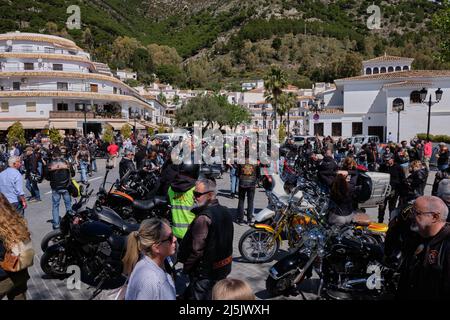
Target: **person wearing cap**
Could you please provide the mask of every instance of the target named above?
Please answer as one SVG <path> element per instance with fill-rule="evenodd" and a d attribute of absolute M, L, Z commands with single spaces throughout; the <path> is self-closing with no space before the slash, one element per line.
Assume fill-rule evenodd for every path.
<path fill-rule="evenodd" d="M 384 200 L 383 204 L 379 204 L 378 217 L 378 222 L 383 224 L 386 208 L 389 204 L 389 212 L 395 209 L 403 188 L 406 186 L 406 178 L 404 172 L 399 164 L 395 163 L 393 155 L 390 153 L 385 153 L 383 156 L 383 161 L 380 167 L 379 171 L 381 172 L 390 174 L 390 183 L 391 189 L 390 193 Z"/>
<path fill-rule="evenodd" d="M 448 179 L 443 179 L 439 184 L 437 192 L 437 196 L 444 201 L 450 211 L 450 178 L 446 178 Z M 447 222 L 450 222 L 450 216 L 447 217 Z"/>
<path fill-rule="evenodd" d="M 124 154 L 120 163 L 119 164 L 119 175 L 121 180 L 128 172 L 129 171 L 135 171 L 136 169 L 135 165 L 133 161 L 134 157 L 134 153 L 133 150 L 129 149 L 125 149 Z"/>
<path fill-rule="evenodd" d="M 24 165 L 26 172 L 25 176 L 26 180 L 26 187 L 29 191 L 31 195 L 29 199 L 28 198 L 29 202 L 40 202 L 41 200 L 40 195 L 40 191 L 38 185 L 38 177 L 42 177 L 42 174 L 40 174 L 38 169 L 39 167 L 39 162 L 41 162 L 41 158 L 40 153 L 34 151 L 32 147 L 27 147 L 25 151 L 25 155 L 23 161 L 24 161 Z"/>
<path fill-rule="evenodd" d="M 439 144 L 439 150 L 437 154 L 436 155 L 437 161 L 437 165 L 439 170 L 442 171 L 446 170 L 449 166 L 449 150 L 446 144 L 442 142 L 440 143 Z"/>

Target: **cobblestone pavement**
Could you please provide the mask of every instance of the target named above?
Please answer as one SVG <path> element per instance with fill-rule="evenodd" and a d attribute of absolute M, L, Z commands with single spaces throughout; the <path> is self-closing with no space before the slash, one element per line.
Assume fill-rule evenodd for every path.
<path fill-rule="evenodd" d="M 31 278 L 28 283 L 29 289 L 27 293 L 27 299 L 64 300 L 86 300 L 91 296 L 93 289 L 83 283 L 80 290 L 68 290 L 65 280 L 49 279 L 40 268 L 40 259 L 42 255 L 40 243 L 44 235 L 52 230 L 51 224 L 46 221 L 52 218 L 51 211 L 52 207 L 50 186 L 48 182 L 43 182 L 40 186 L 42 202 L 36 203 L 30 203 L 25 213 L 26 218 L 29 224 L 36 253 L 34 264 L 29 270 Z M 230 277 L 244 279 L 250 283 L 258 299 L 268 299 L 269 297 L 265 289 L 265 281 L 267 277 L 269 268 L 286 253 L 286 246 L 282 246 L 280 252 L 273 261 L 261 264 L 254 264 L 243 262 L 238 249 L 239 238 L 249 227 L 245 225 L 235 225 L 235 233 L 232 271 Z M 221 204 L 230 208 L 232 215 L 236 215 L 238 199 L 229 199 L 229 177 L 226 173 L 223 178 L 218 180 L 218 197 Z M 98 159 L 99 172 L 90 178 L 91 188 L 97 191 L 102 182 L 105 171 L 105 161 Z M 319 281 L 313 277 L 302 284 L 301 288 L 307 299 L 313 298 Z M 267 199 L 262 189 L 257 189 L 255 197 L 255 211 L 257 212 L 267 206 Z M 119 176 L 117 167 L 114 173 L 109 174 L 108 181 L 113 182 Z M 369 209 L 368 213 L 374 221 L 377 217 L 377 209 Z M 275 299 L 302 299 L 301 295 L 296 296 L 280 297 Z M 184 284 L 184 278 L 177 280 L 177 289 L 182 288 Z M 430 175 L 428 183 L 432 183 L 434 179 L 434 171 Z M 430 194 L 432 185 L 427 185 L 426 194 Z M 89 203 L 91 206 L 95 199 L 94 193 Z M 60 215 L 63 216 L 63 204 L 61 204 Z M 79 179 L 79 173 L 76 178 Z"/>

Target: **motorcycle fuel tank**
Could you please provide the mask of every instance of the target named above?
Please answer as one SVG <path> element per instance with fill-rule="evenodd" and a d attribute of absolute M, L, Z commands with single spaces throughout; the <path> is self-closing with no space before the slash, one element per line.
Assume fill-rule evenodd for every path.
<path fill-rule="evenodd" d="M 112 234 L 112 230 L 109 226 L 104 223 L 97 221 L 90 221 L 84 223 L 80 226 L 79 233 L 79 240 L 84 243 L 99 243 L 104 241 L 108 239 Z"/>

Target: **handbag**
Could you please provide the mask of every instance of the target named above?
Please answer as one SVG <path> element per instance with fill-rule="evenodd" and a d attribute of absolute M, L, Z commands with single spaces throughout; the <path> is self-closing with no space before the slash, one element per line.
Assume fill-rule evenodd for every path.
<path fill-rule="evenodd" d="M 5 253 L 4 260 L 0 263 L 0 267 L 4 270 L 10 272 L 17 272 L 25 269 L 33 265 L 35 252 L 32 245 L 31 240 L 26 243 L 20 242 L 19 244 L 14 246 L 11 250 L 9 250 Z"/>
<path fill-rule="evenodd" d="M 68 184 L 67 189 L 69 193 L 72 197 L 77 198 L 80 194 L 80 187 L 76 180 L 74 179 L 69 179 L 69 183 Z"/>

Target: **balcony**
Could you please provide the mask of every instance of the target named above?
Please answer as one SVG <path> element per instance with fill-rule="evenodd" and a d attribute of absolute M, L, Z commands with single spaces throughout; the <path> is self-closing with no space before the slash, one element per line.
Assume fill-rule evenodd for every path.
<path fill-rule="evenodd" d="M 69 118 L 74 119 L 84 119 L 84 114 L 83 112 L 73 111 L 50 111 L 49 114 L 50 119 L 65 119 Z M 102 114 L 91 112 L 87 112 L 86 115 L 86 119 L 126 119 L 124 118 L 123 118 L 121 113 L 115 113 L 117 114 L 109 113 L 102 113 Z"/>
<path fill-rule="evenodd" d="M 85 57 L 89 59 L 89 55 L 85 52 L 75 52 L 75 51 L 53 48 L 39 48 L 41 49 L 33 48 L 15 48 L 7 47 L 5 48 L 0 48 L 0 53 L 31 53 L 52 54 L 59 54 Z"/>

